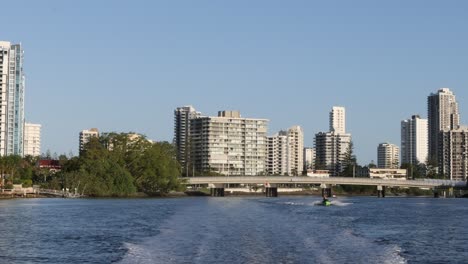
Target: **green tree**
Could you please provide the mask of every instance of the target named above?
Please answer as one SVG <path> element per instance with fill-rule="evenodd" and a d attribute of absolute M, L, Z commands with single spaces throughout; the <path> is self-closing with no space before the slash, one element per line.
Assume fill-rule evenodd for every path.
<path fill-rule="evenodd" d="M 426 167 L 424 164 L 420 163 L 419 164 L 418 160 L 416 164 L 407 163 L 403 163 L 400 168 L 403 169 L 407 169 L 407 174 L 409 179 L 413 179 L 426 178 Z"/>
<path fill-rule="evenodd" d="M 175 151 L 173 145 L 166 142 L 152 144 L 152 146 L 144 151 L 140 161 L 140 166 L 138 170 L 133 172 L 140 190 L 148 194 L 159 194 L 163 195 L 168 193 L 170 190 L 174 190 L 180 188 L 180 183 L 179 179 L 180 173 L 180 167 L 175 157 Z"/>
<path fill-rule="evenodd" d="M 101 144 L 97 138 L 92 138 L 85 146 L 80 162 L 79 171 L 81 175 L 78 183 L 74 181 L 67 181 L 68 187 L 70 189 L 79 188 L 79 191 L 87 195 L 94 196 L 128 196 L 135 193 L 136 189 L 133 183 L 133 179 L 130 173 L 117 161 L 113 158 L 112 153 Z M 71 176 L 76 176 L 75 171 L 73 171 Z"/>
<path fill-rule="evenodd" d="M 48 187 L 56 189 L 61 188 L 66 188 L 72 191 L 76 190 L 81 194 L 92 196 L 128 196 L 133 195 L 138 191 L 151 195 L 164 195 L 172 190 L 176 190 L 181 186 L 179 178 L 180 174 L 180 167 L 175 157 L 175 148 L 167 142 L 157 143 L 151 143 L 144 136 L 140 136 L 133 133 L 103 133 L 100 138 L 91 138 L 78 157 L 67 158 L 64 154 L 58 158 L 63 171 L 48 177 L 45 183 Z M 0 169 L 2 168 L 0 159 Z"/>
<path fill-rule="evenodd" d="M 354 145 L 352 141 L 350 141 L 349 145 L 346 152 L 343 162 L 344 169 L 342 171 L 340 175 L 346 177 L 352 177 L 355 173 L 356 168 L 357 164 L 357 159 L 355 155 L 354 154 Z"/>
<path fill-rule="evenodd" d="M 437 170 L 437 164 L 438 164 L 436 159 L 432 159 L 428 158 L 426 162 L 426 172 L 427 178 L 438 179 L 445 179 L 445 175 L 439 175 L 438 171 Z"/>
<path fill-rule="evenodd" d="M 317 156 L 316 155 L 315 162 L 315 168 L 313 169 L 318 170 L 326 170 L 328 169 L 326 164 L 324 160 L 322 160 Z"/>
<path fill-rule="evenodd" d="M 22 162 L 22 158 L 18 155 L 8 155 L 10 156 L 6 156 L 7 162 L 6 160 L 7 165 L 7 169 L 10 177 L 11 177 L 12 180 L 14 180 L 16 176 L 16 174 L 20 167 Z"/>

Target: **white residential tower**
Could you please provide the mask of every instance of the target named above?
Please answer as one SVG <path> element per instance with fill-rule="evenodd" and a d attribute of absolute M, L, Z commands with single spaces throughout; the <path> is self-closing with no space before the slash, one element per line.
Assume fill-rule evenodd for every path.
<path fill-rule="evenodd" d="M 24 132 L 24 152 L 23 150 L 24 156 L 25 156 L 29 155 L 34 157 L 42 155 L 41 154 L 41 125 L 37 124 L 25 123 Z"/>
<path fill-rule="evenodd" d="M 411 119 L 403 120 L 401 123 L 401 164 L 416 164 L 421 163 L 426 164 L 428 157 L 428 120 L 420 118 L 421 117 L 417 115 L 413 115 Z"/>

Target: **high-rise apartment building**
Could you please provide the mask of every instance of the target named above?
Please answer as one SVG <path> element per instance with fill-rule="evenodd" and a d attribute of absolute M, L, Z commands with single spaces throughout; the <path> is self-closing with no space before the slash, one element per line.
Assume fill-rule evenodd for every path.
<path fill-rule="evenodd" d="M 188 168 L 192 167 L 190 163 L 190 150 L 191 146 L 190 139 L 190 120 L 194 118 L 198 117 L 202 114 L 196 111 L 192 106 L 177 107 L 174 112 L 174 136 L 173 143 L 176 149 L 177 159 L 181 165 L 183 175 L 188 177 Z"/>
<path fill-rule="evenodd" d="M 441 132 L 439 136 L 440 137 L 439 146 L 439 174 L 447 179 L 461 181 L 468 181 L 468 155 L 467 151 L 468 147 L 468 128 L 462 127 L 460 128 L 451 130 L 447 129 Z"/>
<path fill-rule="evenodd" d="M 23 144 L 24 149 L 23 153 L 25 157 L 26 156 L 29 155 L 34 157 L 42 155 L 41 154 L 41 125 L 37 124 L 25 123 L 24 130 L 24 146 Z"/>
<path fill-rule="evenodd" d="M 440 88 L 437 93 L 433 93 L 428 96 L 428 125 L 429 159 L 436 161 L 441 160 L 438 155 L 439 137 L 441 131 L 458 129 L 460 116 L 459 118 L 458 104 L 454 93 L 448 88 Z"/>
<path fill-rule="evenodd" d="M 304 157 L 304 171 L 313 170 L 315 169 L 315 165 L 316 153 L 315 148 L 305 147 L 304 150 L 303 159 Z"/>
<path fill-rule="evenodd" d="M 79 151 L 81 154 L 84 149 L 85 144 L 89 142 L 92 137 L 99 137 L 99 132 L 97 128 L 92 128 L 88 130 L 82 130 L 79 135 Z"/>
<path fill-rule="evenodd" d="M 329 170 L 330 175 L 337 176 L 341 174 L 346 166 L 346 155 L 351 144 L 351 135 L 346 133 L 345 124 L 345 107 L 335 107 L 331 109 L 329 122 L 330 132 L 320 132 L 315 135 L 315 144 L 316 156 L 315 169 L 323 170 L 324 169 Z"/>
<path fill-rule="evenodd" d="M 344 134 L 346 130 L 345 115 L 345 109 L 344 107 L 334 106 L 331 111 L 330 114 L 330 122 L 329 120 L 330 126 L 329 131 L 331 132 Z"/>
<path fill-rule="evenodd" d="M 303 169 L 303 159 L 304 137 L 303 129 L 299 126 L 294 126 L 289 128 L 287 132 L 288 146 L 288 175 L 293 176 L 297 176 L 302 175 Z"/>
<path fill-rule="evenodd" d="M 23 155 L 24 117 L 24 99 L 25 79 L 23 69 L 23 56 L 24 52 L 22 48 L 21 44 L 11 44 L 10 42 L 0 41 L 0 155 Z"/>
<path fill-rule="evenodd" d="M 406 164 L 404 163 L 411 164 L 426 163 L 428 158 L 428 120 L 420 118 L 421 117 L 417 115 L 413 115 L 411 119 L 403 120 L 401 123 L 401 164 Z"/>
<path fill-rule="evenodd" d="M 191 158 L 196 171 L 203 174 L 210 173 L 216 173 L 226 175 L 261 175 L 266 173 L 267 147 L 267 137 L 268 119 L 242 118 L 239 112 L 235 111 L 220 111 L 217 117 L 202 116 L 191 119 L 190 128 L 191 152 Z"/>
<path fill-rule="evenodd" d="M 266 171 L 268 175 L 288 175 L 288 137 L 286 131 L 280 131 L 274 135 L 267 137 L 267 154 Z"/>
<path fill-rule="evenodd" d="M 380 144 L 379 144 L 377 149 L 378 155 L 378 165 L 377 163 L 378 168 L 387 169 L 398 169 L 399 167 L 399 151 L 400 151 L 399 147 L 393 144 L 387 143 L 382 143 Z"/>
<path fill-rule="evenodd" d="M 295 126 L 285 131 L 281 131 L 273 136 L 267 138 L 267 167 L 266 172 L 270 175 L 282 175 L 297 176 L 302 174 L 303 170 L 303 145 L 304 137 L 302 128 L 299 126 Z"/>
<path fill-rule="evenodd" d="M 337 134 L 333 132 L 320 132 L 315 135 L 315 142 L 316 156 L 315 169 L 320 170 L 328 170 L 332 176 L 339 176 L 343 171 L 347 164 L 345 162 L 347 153 L 349 149 L 351 142 L 351 134 Z"/>

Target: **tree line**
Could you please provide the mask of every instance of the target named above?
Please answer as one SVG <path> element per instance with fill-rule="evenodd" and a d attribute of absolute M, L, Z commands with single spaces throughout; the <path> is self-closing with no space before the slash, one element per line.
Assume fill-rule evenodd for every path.
<path fill-rule="evenodd" d="M 132 196 L 142 193 L 150 196 L 159 195 L 165 195 L 174 190 L 181 189 L 180 174 L 180 166 L 176 159 L 175 149 L 172 144 L 165 142 L 150 142 L 143 136 L 126 133 L 105 133 L 100 136 L 91 138 L 86 144 L 78 157 L 67 157 L 63 155 L 59 156 L 60 171 L 52 173 L 47 169 L 41 169 L 35 166 L 38 160 L 30 157 L 22 158 L 15 156 L 0 157 L 0 171 L 5 182 L 4 189 L 8 185 L 20 183 L 27 187 L 34 184 L 38 184 L 45 188 L 61 190 L 63 189 L 94 197 L 123 197 Z M 2 166 L 4 159 L 9 161 Z"/>

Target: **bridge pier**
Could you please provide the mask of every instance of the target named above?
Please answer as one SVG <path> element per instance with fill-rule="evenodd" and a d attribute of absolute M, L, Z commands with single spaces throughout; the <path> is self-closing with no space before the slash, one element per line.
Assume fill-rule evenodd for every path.
<path fill-rule="evenodd" d="M 320 185 L 322 192 L 322 196 L 325 197 L 332 197 L 332 193 L 331 186 L 328 184 L 322 184 Z"/>
<path fill-rule="evenodd" d="M 278 188 L 276 187 L 266 187 L 265 191 L 266 193 L 266 197 L 278 197 Z"/>
<path fill-rule="evenodd" d="M 386 187 L 381 185 L 378 185 L 377 188 L 377 194 L 378 198 L 385 198 L 385 195 Z"/>
<path fill-rule="evenodd" d="M 276 184 L 271 184 L 267 182 L 266 182 L 264 186 L 265 186 L 265 191 L 266 197 L 278 197 L 278 189 Z"/>
<path fill-rule="evenodd" d="M 455 189 L 452 187 L 444 187 L 446 186 L 440 187 L 441 186 L 433 188 L 434 198 L 441 198 L 439 197 L 446 198 L 451 198 L 455 197 Z"/>
<path fill-rule="evenodd" d="M 210 193 L 212 197 L 224 197 L 225 195 L 225 191 L 224 184 L 209 184 L 210 189 Z"/>
<path fill-rule="evenodd" d="M 211 196 L 214 197 L 223 197 L 225 196 L 224 192 L 225 194 L 224 188 L 211 188 Z"/>

